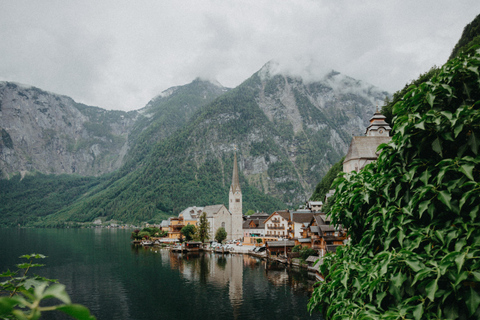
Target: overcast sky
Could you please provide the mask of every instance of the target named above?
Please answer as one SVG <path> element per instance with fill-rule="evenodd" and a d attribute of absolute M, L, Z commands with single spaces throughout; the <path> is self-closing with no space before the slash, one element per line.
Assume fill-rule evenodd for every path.
<path fill-rule="evenodd" d="M 224 86 L 235 87 L 248 78 L 270 60 L 275 59 L 293 73 L 317 77 L 332 69 L 357 79 L 363 80 L 392 93 L 432 67 L 445 63 L 463 30 L 480 12 L 480 0 L 387 1 L 297 0 L 206 1 L 158 0 L 109 0 L 77 1 L 53 0 L 34 1 L 26 0 L 0 0 L 0 80 L 12 81 L 35 86 L 42 89 L 69 96 L 79 102 L 108 109 L 126 110 L 139 109 L 160 92 L 172 86 L 186 84 L 198 77 L 217 80 Z"/>

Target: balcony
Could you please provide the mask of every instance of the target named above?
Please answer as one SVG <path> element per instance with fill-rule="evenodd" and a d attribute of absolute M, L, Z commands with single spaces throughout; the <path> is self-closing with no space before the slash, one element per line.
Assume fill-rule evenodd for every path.
<path fill-rule="evenodd" d="M 283 226 L 271 226 L 269 227 L 268 228 L 268 229 L 275 230 L 285 230 L 285 227 Z"/>

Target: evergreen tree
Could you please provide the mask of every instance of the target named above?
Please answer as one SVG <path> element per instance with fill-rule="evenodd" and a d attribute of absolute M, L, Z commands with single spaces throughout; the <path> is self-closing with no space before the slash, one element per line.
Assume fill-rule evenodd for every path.
<path fill-rule="evenodd" d="M 197 228 L 197 232 L 196 236 L 202 243 L 210 238 L 209 233 L 210 224 L 209 223 L 206 216 L 206 212 L 203 212 L 200 216 Z"/>

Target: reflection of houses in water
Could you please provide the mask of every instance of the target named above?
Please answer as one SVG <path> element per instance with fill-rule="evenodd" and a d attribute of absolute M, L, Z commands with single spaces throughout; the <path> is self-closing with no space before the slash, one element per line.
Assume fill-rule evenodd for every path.
<path fill-rule="evenodd" d="M 170 267 L 179 271 L 186 280 L 195 281 L 212 284 L 220 287 L 229 286 L 229 298 L 234 308 L 242 303 L 243 299 L 243 275 L 244 255 L 228 255 L 206 254 L 201 253 L 193 254 L 170 253 Z"/>

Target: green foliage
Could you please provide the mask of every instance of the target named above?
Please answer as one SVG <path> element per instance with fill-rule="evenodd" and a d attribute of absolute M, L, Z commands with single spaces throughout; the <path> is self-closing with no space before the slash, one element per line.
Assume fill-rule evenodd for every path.
<path fill-rule="evenodd" d="M 219 227 L 221 228 L 218 228 L 215 234 L 215 239 L 218 243 L 222 243 L 227 237 L 227 233 L 225 229 L 223 227 Z"/>
<path fill-rule="evenodd" d="M 255 213 L 255 211 L 250 209 L 251 210 L 249 210 L 244 214 L 248 216 L 249 216 Z"/>
<path fill-rule="evenodd" d="M 105 178 L 87 177 L 83 177 L 71 175 L 46 175 L 38 173 L 34 175 L 26 175 L 22 180 L 19 174 L 8 180 L 0 180 L 0 226 L 6 227 L 15 226 L 36 226 L 57 227 L 68 226 L 55 220 L 50 220 L 47 216 L 52 214 L 82 198 L 86 192 L 91 191 L 101 183 Z"/>
<path fill-rule="evenodd" d="M 306 246 L 303 246 L 299 244 L 300 245 L 296 245 L 292 248 L 292 252 L 299 252 L 300 254 L 300 259 L 304 261 L 310 256 L 314 255 L 318 255 L 318 254 L 317 250 L 312 249 Z"/>
<path fill-rule="evenodd" d="M 450 60 L 456 57 L 459 53 L 464 52 L 468 52 L 472 50 L 476 46 L 480 46 L 480 15 L 476 15 L 478 16 L 469 24 L 464 28 L 463 32 L 461 37 L 455 46 L 448 60 Z"/>
<path fill-rule="evenodd" d="M 42 259 L 47 257 L 41 254 L 22 255 L 20 258 L 24 258 L 31 261 L 17 265 L 18 270 L 14 272 L 9 270 L 0 274 L 0 277 L 8 279 L 0 284 L 0 318 L 5 319 L 15 319 L 22 320 L 39 319 L 43 312 L 56 311 L 60 311 L 76 319 L 83 320 L 94 320 L 95 318 L 86 307 L 76 304 L 72 304 L 64 285 L 60 284 L 55 280 L 48 279 L 36 275 L 32 277 L 26 275 L 31 268 L 44 266 L 41 264 L 32 263 L 34 259 Z M 53 305 L 50 302 L 46 306 L 44 302 L 49 299 L 54 299 L 59 300 L 63 304 Z"/>
<path fill-rule="evenodd" d="M 338 175 L 343 169 L 343 162 L 345 158 L 344 156 L 340 161 L 333 165 L 331 168 L 323 178 L 317 185 L 313 194 L 310 199 L 312 201 L 324 201 L 325 196 L 332 187 L 333 182 Z"/>
<path fill-rule="evenodd" d="M 318 251 L 314 249 L 309 248 L 305 246 L 306 247 L 302 247 L 300 251 L 300 258 L 304 261 L 310 256 L 316 256 L 318 255 Z"/>
<path fill-rule="evenodd" d="M 300 252 L 301 248 L 302 250 L 302 245 L 298 244 L 300 245 L 296 245 L 292 248 L 292 252 Z"/>
<path fill-rule="evenodd" d="M 207 219 L 206 214 L 206 212 L 204 212 L 200 215 L 197 226 L 197 231 L 194 237 L 203 243 L 205 240 L 209 240 L 210 237 L 209 232 L 210 224 Z"/>
<path fill-rule="evenodd" d="M 137 235 L 138 239 L 149 239 L 151 236 L 149 232 L 147 231 L 140 231 Z"/>
<path fill-rule="evenodd" d="M 321 268 L 325 279 L 314 292 L 309 304 L 309 310 L 321 310 L 327 319 L 480 319 L 480 138 L 480 51 L 471 56 L 462 55 L 450 61 L 429 81 L 411 87 L 407 93 L 395 106 L 394 135 L 391 143 L 385 145 L 377 161 L 368 165 L 358 173 L 352 172 L 336 181 L 336 201 L 331 210 L 333 224 L 343 224 L 349 231 L 352 243 L 337 249 L 336 255 L 327 255 Z"/>
<path fill-rule="evenodd" d="M 187 225 L 183 227 L 180 232 L 184 235 L 186 241 L 191 241 L 193 238 L 196 232 L 196 227 L 193 225 Z"/>

